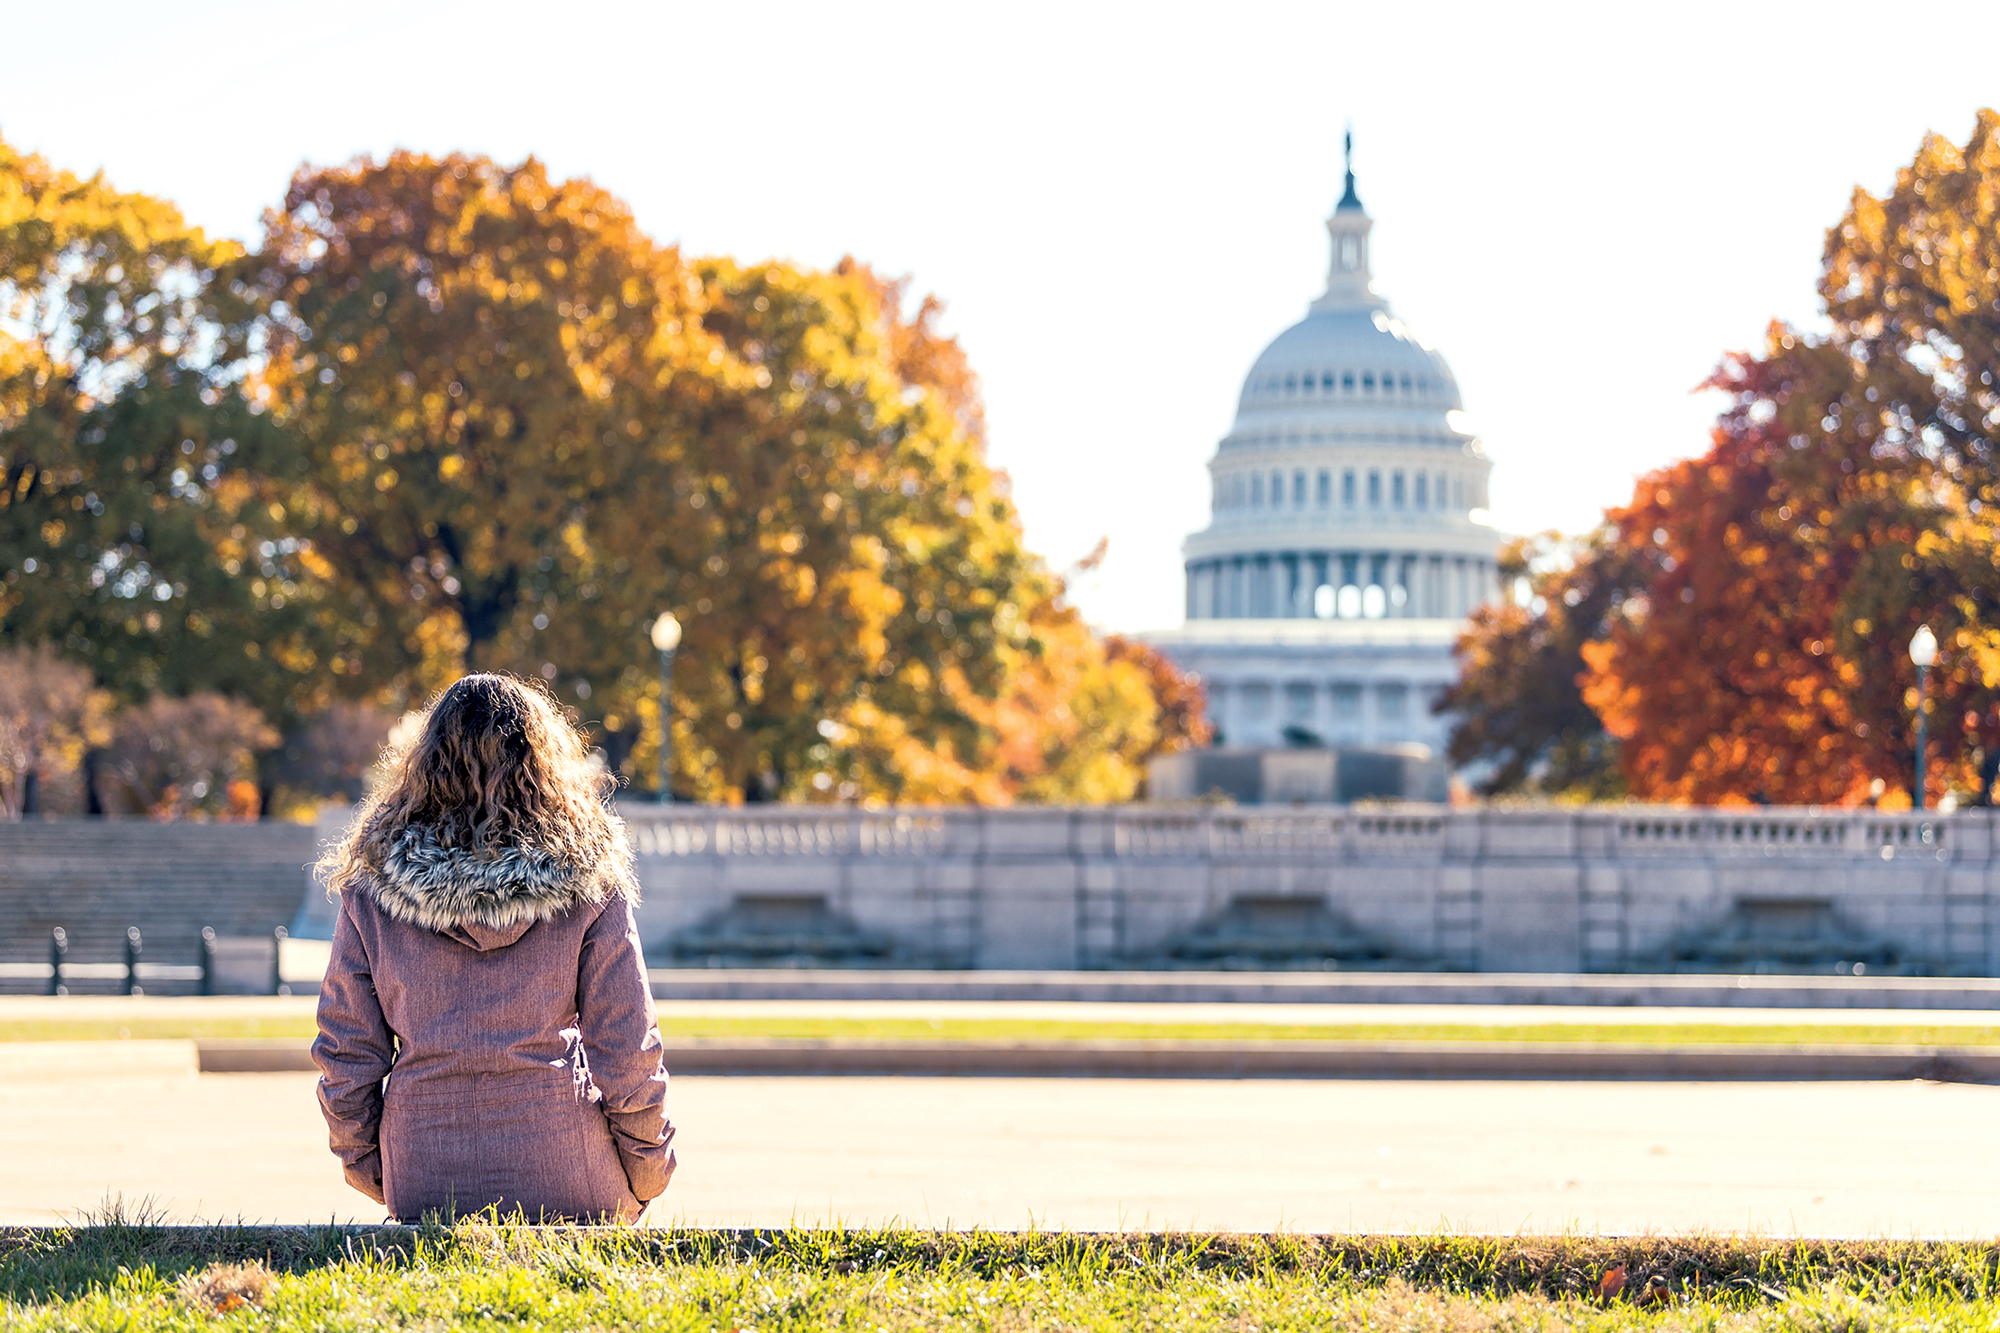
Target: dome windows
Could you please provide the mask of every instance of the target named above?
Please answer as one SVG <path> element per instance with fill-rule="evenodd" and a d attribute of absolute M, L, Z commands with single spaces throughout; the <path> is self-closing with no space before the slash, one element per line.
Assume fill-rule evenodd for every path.
<path fill-rule="evenodd" d="M 1331 472 L 1326 469 L 1320 469 L 1317 475 L 1317 506 L 1324 509 L 1331 507 Z"/>
<path fill-rule="evenodd" d="M 1357 477 L 1354 469 L 1345 469 L 1342 475 L 1342 502 L 1344 507 L 1351 509 L 1356 506 L 1357 498 Z"/>
<path fill-rule="evenodd" d="M 1428 508 L 1428 473 L 1419 472 L 1414 477 L 1414 506 L 1419 512 Z"/>
<path fill-rule="evenodd" d="M 1391 504 L 1393 508 L 1400 509 L 1405 508 L 1405 473 L 1401 470 L 1397 470 L 1392 473 L 1391 480 Z"/>
<path fill-rule="evenodd" d="M 1367 475 L 1367 501 L 1370 508 L 1380 508 L 1382 503 L 1382 475 L 1379 470 L 1371 469 Z"/>
<path fill-rule="evenodd" d="M 1300 399 L 1329 400 L 1336 395 L 1376 394 L 1399 397 L 1411 405 L 1419 402 L 1450 407 L 1450 380 L 1421 373 L 1414 367 L 1408 371 L 1379 365 L 1373 368 L 1296 368 L 1248 378 L 1241 406 L 1245 409 L 1266 408 L 1282 401 Z"/>

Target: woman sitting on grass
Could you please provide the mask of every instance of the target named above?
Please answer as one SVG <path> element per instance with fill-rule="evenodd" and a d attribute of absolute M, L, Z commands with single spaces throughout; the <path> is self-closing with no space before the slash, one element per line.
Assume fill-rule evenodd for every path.
<path fill-rule="evenodd" d="M 660 1037 L 633 916 L 637 888 L 621 824 L 606 806 L 612 781 L 591 766 L 584 739 L 542 692 L 506 676 L 482 674 L 459 679 L 433 703 L 413 746 L 389 757 L 389 778 L 323 863 L 341 906 L 318 1010 L 319 1099 L 348 1182 L 404 1221 L 498 1207 L 537 1220 L 634 1220 L 666 1187 L 675 1166 Z"/>

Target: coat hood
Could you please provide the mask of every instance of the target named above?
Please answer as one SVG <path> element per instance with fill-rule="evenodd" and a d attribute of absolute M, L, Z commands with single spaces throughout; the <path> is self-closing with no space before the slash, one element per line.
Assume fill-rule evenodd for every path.
<path fill-rule="evenodd" d="M 366 877 L 365 888 L 389 917 L 430 929 L 481 951 L 513 944 L 533 925 L 582 908 L 600 906 L 616 892 L 637 898 L 621 829 L 616 838 L 616 851 L 597 864 L 583 864 L 551 850 L 521 844 L 487 849 L 484 853 L 443 843 L 433 828 L 413 824 L 392 836 L 379 864 Z"/>

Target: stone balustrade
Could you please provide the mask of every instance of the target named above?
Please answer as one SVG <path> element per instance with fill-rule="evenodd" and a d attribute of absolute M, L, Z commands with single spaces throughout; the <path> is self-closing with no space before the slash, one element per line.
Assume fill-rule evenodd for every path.
<path fill-rule="evenodd" d="M 867 931 L 895 938 L 904 961 L 942 966 L 1067 968 L 1142 965 L 1169 956 L 1178 940 L 1229 913 L 1319 902 L 1406 964 L 1494 971 L 1594 971 L 1666 968 L 1706 935 L 1770 942 L 1775 956 L 1811 953 L 1799 940 L 1814 933 L 1853 940 L 1855 957 L 1893 957 L 1907 970 L 1989 975 L 2000 971 L 1994 936 L 2000 913 L 1993 812 L 1898 813 L 1800 808 L 1716 809 L 1629 807 L 1494 809 L 1308 807 L 1272 809 L 1158 807 L 923 809 L 625 807 L 646 894 L 640 924 L 650 955 L 664 962 L 685 932 L 734 908 L 789 902 L 821 904 Z"/>
<path fill-rule="evenodd" d="M 1322 807 L 905 808 L 656 806 L 630 802 L 621 807 L 638 855 L 641 935 L 654 966 L 703 966 L 717 949 L 780 940 L 760 961 L 805 960 L 819 939 L 835 952 L 817 960 L 952 967 L 1066 968 L 1249 965 L 1291 936 L 1348 951 L 1314 965 L 1542 972 L 1692 970 L 1758 969 L 1831 971 L 1839 964 L 1946 974 L 2000 975 L 2000 882 L 1993 811 L 1924 814 L 1805 809 Z M 332 921 L 306 870 L 317 843 L 341 831 L 338 816 L 320 826 L 158 825 L 137 821 L 33 821 L 0 825 L 0 961 L 46 961 L 50 929 L 67 928 L 74 962 L 115 963 L 129 924 L 143 929 L 148 959 L 192 964 L 202 925 L 226 934 L 322 934 Z"/>

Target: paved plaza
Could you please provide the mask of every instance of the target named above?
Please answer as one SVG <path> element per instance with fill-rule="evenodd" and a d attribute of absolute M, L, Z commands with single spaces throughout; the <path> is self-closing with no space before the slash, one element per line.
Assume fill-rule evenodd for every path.
<path fill-rule="evenodd" d="M 2000 1088 L 1919 1083 L 1628 1083 L 680 1077 L 671 1095 L 683 1164 L 659 1218 L 712 1226 L 825 1222 L 1014 1227 L 1533 1231 L 1755 1230 L 1779 1234 L 1989 1237 L 2000 1233 L 2000 1162 L 1988 1149 Z M 191 1075 L 184 1042 L 14 1044 L 0 1052 L 0 1223 L 47 1224 L 116 1196 L 149 1201 L 175 1218 L 268 1221 L 380 1220 L 334 1171 L 308 1074 Z"/>

